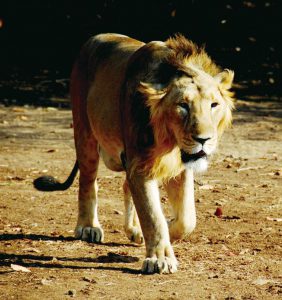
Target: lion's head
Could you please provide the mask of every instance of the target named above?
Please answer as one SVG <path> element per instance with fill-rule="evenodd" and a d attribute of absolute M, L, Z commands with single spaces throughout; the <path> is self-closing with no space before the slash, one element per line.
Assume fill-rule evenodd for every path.
<path fill-rule="evenodd" d="M 149 152 L 151 156 L 163 156 L 178 147 L 182 163 L 198 172 L 207 169 L 208 157 L 215 152 L 219 138 L 227 126 L 231 123 L 233 103 L 232 94 L 229 90 L 232 84 L 234 73 L 229 70 L 221 71 L 212 61 L 204 50 L 182 36 L 175 36 L 164 43 L 156 42 L 146 47 L 155 49 L 149 53 L 155 58 L 150 60 L 149 71 L 139 82 L 137 89 L 149 111 L 149 122 L 152 128 L 153 140 L 154 147 Z"/>

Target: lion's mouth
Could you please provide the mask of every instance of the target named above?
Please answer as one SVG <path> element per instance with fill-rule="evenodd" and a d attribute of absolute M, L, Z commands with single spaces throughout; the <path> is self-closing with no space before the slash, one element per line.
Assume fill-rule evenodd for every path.
<path fill-rule="evenodd" d="M 187 163 L 190 162 L 195 161 L 201 158 L 206 158 L 207 156 L 207 154 L 202 150 L 196 153 L 192 154 L 190 154 L 186 152 L 183 150 L 181 150 L 181 159 L 183 163 Z"/>

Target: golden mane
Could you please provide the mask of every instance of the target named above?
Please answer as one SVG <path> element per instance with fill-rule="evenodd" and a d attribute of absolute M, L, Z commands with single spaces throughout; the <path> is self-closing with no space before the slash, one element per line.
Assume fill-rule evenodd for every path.
<path fill-rule="evenodd" d="M 178 34 L 173 37 L 169 38 L 165 43 L 168 48 L 172 50 L 171 54 L 167 58 L 168 62 L 173 64 L 179 68 L 185 67 L 189 64 L 195 65 L 198 68 L 213 76 L 217 75 L 221 71 L 219 67 L 216 65 L 205 51 L 204 47 L 200 47 L 194 43 L 190 40 L 186 39 L 182 34 Z"/>
<path fill-rule="evenodd" d="M 149 122 L 152 128 L 152 132 L 154 137 L 154 145 L 148 149 L 144 149 L 140 157 L 136 157 L 133 161 L 132 168 L 132 172 L 137 168 L 141 173 L 145 173 L 153 178 L 168 179 L 175 177 L 183 170 L 180 155 L 180 150 L 177 145 L 174 135 L 166 125 L 172 122 L 170 114 L 165 113 L 166 108 L 163 104 L 163 100 L 170 92 L 174 76 L 178 71 L 182 71 L 189 76 L 194 77 L 200 72 L 206 73 L 219 82 L 219 89 L 222 96 L 225 100 L 228 108 L 225 115 L 218 125 L 218 136 L 221 136 L 225 128 L 231 124 L 232 118 L 231 112 L 233 108 L 233 94 L 229 91 L 233 78 L 233 72 L 228 70 L 223 71 L 216 65 L 205 51 L 204 47 L 200 47 L 180 34 L 179 34 L 170 38 L 164 43 L 168 50 L 162 53 L 163 57 L 159 57 L 155 61 L 155 66 L 145 82 L 141 81 L 137 87 L 137 91 L 144 97 L 144 103 L 150 110 Z M 168 75 L 169 80 L 162 84 L 158 84 L 158 80 L 162 81 L 160 77 L 169 72 L 173 73 L 171 77 Z M 154 72 L 162 62 L 167 68 L 162 69 L 162 72 Z"/>

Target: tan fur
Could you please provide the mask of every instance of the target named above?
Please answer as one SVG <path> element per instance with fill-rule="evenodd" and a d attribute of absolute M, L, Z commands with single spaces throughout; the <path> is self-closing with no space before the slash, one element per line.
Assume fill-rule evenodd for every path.
<path fill-rule="evenodd" d="M 125 217 L 125 230 L 128 237 L 139 244 L 145 239 L 146 246 L 146 257 L 142 270 L 147 273 L 174 273 L 178 266 L 170 242 L 183 237 L 194 229 L 196 222 L 193 183 L 193 172 L 206 168 L 206 158 L 190 159 L 194 155 L 198 155 L 204 152 L 209 155 L 215 151 L 218 140 L 224 130 L 231 122 L 231 111 L 233 107 L 232 95 L 229 90 L 232 84 L 233 72 L 228 70 L 222 71 L 214 63 L 204 50 L 180 35 L 163 42 L 152 42 L 145 44 L 125 36 L 113 34 L 103 34 L 92 38 L 85 44 L 73 70 L 71 84 L 71 93 L 73 109 L 75 142 L 80 173 L 79 202 L 79 215 L 76 230 L 76 237 L 84 239 L 95 237 L 90 241 L 99 242 L 103 240 L 103 232 L 98 220 L 97 209 L 97 191 L 96 180 L 99 156 L 104 159 L 106 166 L 116 171 L 125 170 L 128 179 L 124 185 L 126 218 Z M 171 202 L 174 218 L 168 225 L 161 209 L 158 187 L 158 182 L 164 182 Z M 205 139 L 203 146 L 197 140 Z"/>

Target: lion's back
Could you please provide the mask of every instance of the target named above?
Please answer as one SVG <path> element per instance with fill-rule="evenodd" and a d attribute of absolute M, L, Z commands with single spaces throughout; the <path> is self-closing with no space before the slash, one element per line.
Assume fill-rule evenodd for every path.
<path fill-rule="evenodd" d="M 94 134 L 100 145 L 106 148 L 110 140 L 121 141 L 119 99 L 124 79 L 127 64 L 132 54 L 143 45 L 143 43 L 123 35 L 115 34 L 100 34 L 89 39 L 83 47 L 80 54 L 73 71 L 74 75 L 72 79 L 72 84 L 74 87 L 79 84 L 73 94 L 79 93 L 83 97 L 72 97 L 72 101 L 74 118 L 74 124 L 76 116 L 80 116 L 77 123 L 86 122 Z"/>

